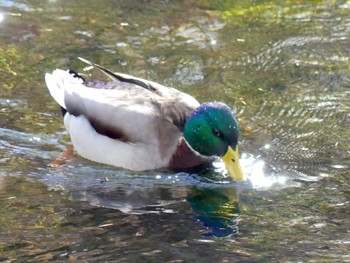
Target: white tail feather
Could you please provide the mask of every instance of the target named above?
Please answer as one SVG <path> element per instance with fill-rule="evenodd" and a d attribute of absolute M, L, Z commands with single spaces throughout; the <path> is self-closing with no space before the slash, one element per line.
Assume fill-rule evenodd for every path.
<path fill-rule="evenodd" d="M 80 79 L 78 78 L 74 78 L 68 71 L 57 69 L 52 72 L 52 74 L 48 73 L 46 73 L 45 78 L 46 83 L 51 95 L 61 107 L 66 108 L 64 100 L 65 94 L 65 92 L 69 92 L 70 87 L 77 85 L 77 84 L 80 85 L 84 82 Z"/>

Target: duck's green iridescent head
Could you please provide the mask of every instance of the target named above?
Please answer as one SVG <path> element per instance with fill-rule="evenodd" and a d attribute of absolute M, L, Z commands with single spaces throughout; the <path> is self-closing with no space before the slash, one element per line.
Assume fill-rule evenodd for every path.
<path fill-rule="evenodd" d="M 218 102 L 211 102 L 203 104 L 194 111 L 187 121 L 184 130 L 184 137 L 191 147 L 200 154 L 206 156 L 210 156 L 214 155 L 219 156 L 222 158 L 231 177 L 237 180 L 243 180 L 244 176 L 239 164 L 238 145 L 237 147 L 238 141 L 239 130 L 237 122 L 231 110 L 226 104 Z"/>

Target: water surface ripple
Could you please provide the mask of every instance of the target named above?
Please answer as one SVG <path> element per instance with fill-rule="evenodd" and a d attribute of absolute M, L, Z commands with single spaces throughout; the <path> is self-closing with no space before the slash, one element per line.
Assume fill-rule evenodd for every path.
<path fill-rule="evenodd" d="M 7 0 L 0 3 L 0 262 L 7 262 L 300 262 L 350 262 L 349 220 L 350 216 L 349 175 L 350 157 L 350 103 L 349 46 L 350 4 L 346 1 L 142 1 L 75 1 L 47 1 Z M 225 101 L 236 114 L 241 128 L 240 147 L 242 163 L 249 181 L 241 183 L 229 181 L 221 162 L 214 163 L 213 167 L 196 173 L 150 172 L 133 172 L 94 163 L 69 153 L 70 146 L 69 137 L 63 127 L 60 111 L 45 87 L 43 74 L 56 68 L 73 68 L 79 71 L 85 66 L 77 60 L 78 56 L 87 58 L 112 69 L 145 78 L 177 88 L 194 96 L 200 101 Z M 94 77 L 104 77 L 93 71 Z"/>

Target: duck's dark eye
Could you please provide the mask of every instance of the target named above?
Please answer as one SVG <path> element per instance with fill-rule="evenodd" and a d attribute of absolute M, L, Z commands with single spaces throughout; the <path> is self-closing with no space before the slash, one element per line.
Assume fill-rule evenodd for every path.
<path fill-rule="evenodd" d="M 213 130 L 214 135 L 219 138 L 221 138 L 222 137 L 222 133 L 220 132 L 221 131 L 215 128 Z"/>

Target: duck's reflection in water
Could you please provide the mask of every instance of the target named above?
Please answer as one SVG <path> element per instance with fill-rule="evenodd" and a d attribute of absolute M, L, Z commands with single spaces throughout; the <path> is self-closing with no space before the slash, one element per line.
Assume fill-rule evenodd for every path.
<path fill-rule="evenodd" d="M 238 221 L 240 214 L 237 191 L 235 187 L 229 184 L 225 185 L 205 184 L 204 185 L 178 186 L 171 185 L 155 187 L 135 187 L 122 185 L 110 187 L 96 186 L 78 191 L 71 191 L 71 199 L 83 201 L 87 201 L 96 206 L 115 209 L 127 214 L 133 214 L 137 215 L 148 214 L 170 214 L 177 213 L 182 210 L 182 206 L 187 202 L 191 207 L 194 213 L 192 221 L 199 220 L 203 226 L 203 236 L 213 236 L 222 237 L 236 234 L 238 230 Z"/>
<path fill-rule="evenodd" d="M 238 224 L 240 213 L 238 193 L 234 187 L 207 188 L 203 187 L 193 187 L 189 193 L 188 197 L 188 201 L 195 212 L 199 221 L 208 229 L 204 234 L 206 236 L 211 236 L 224 237 L 236 234 L 238 231 Z"/>

